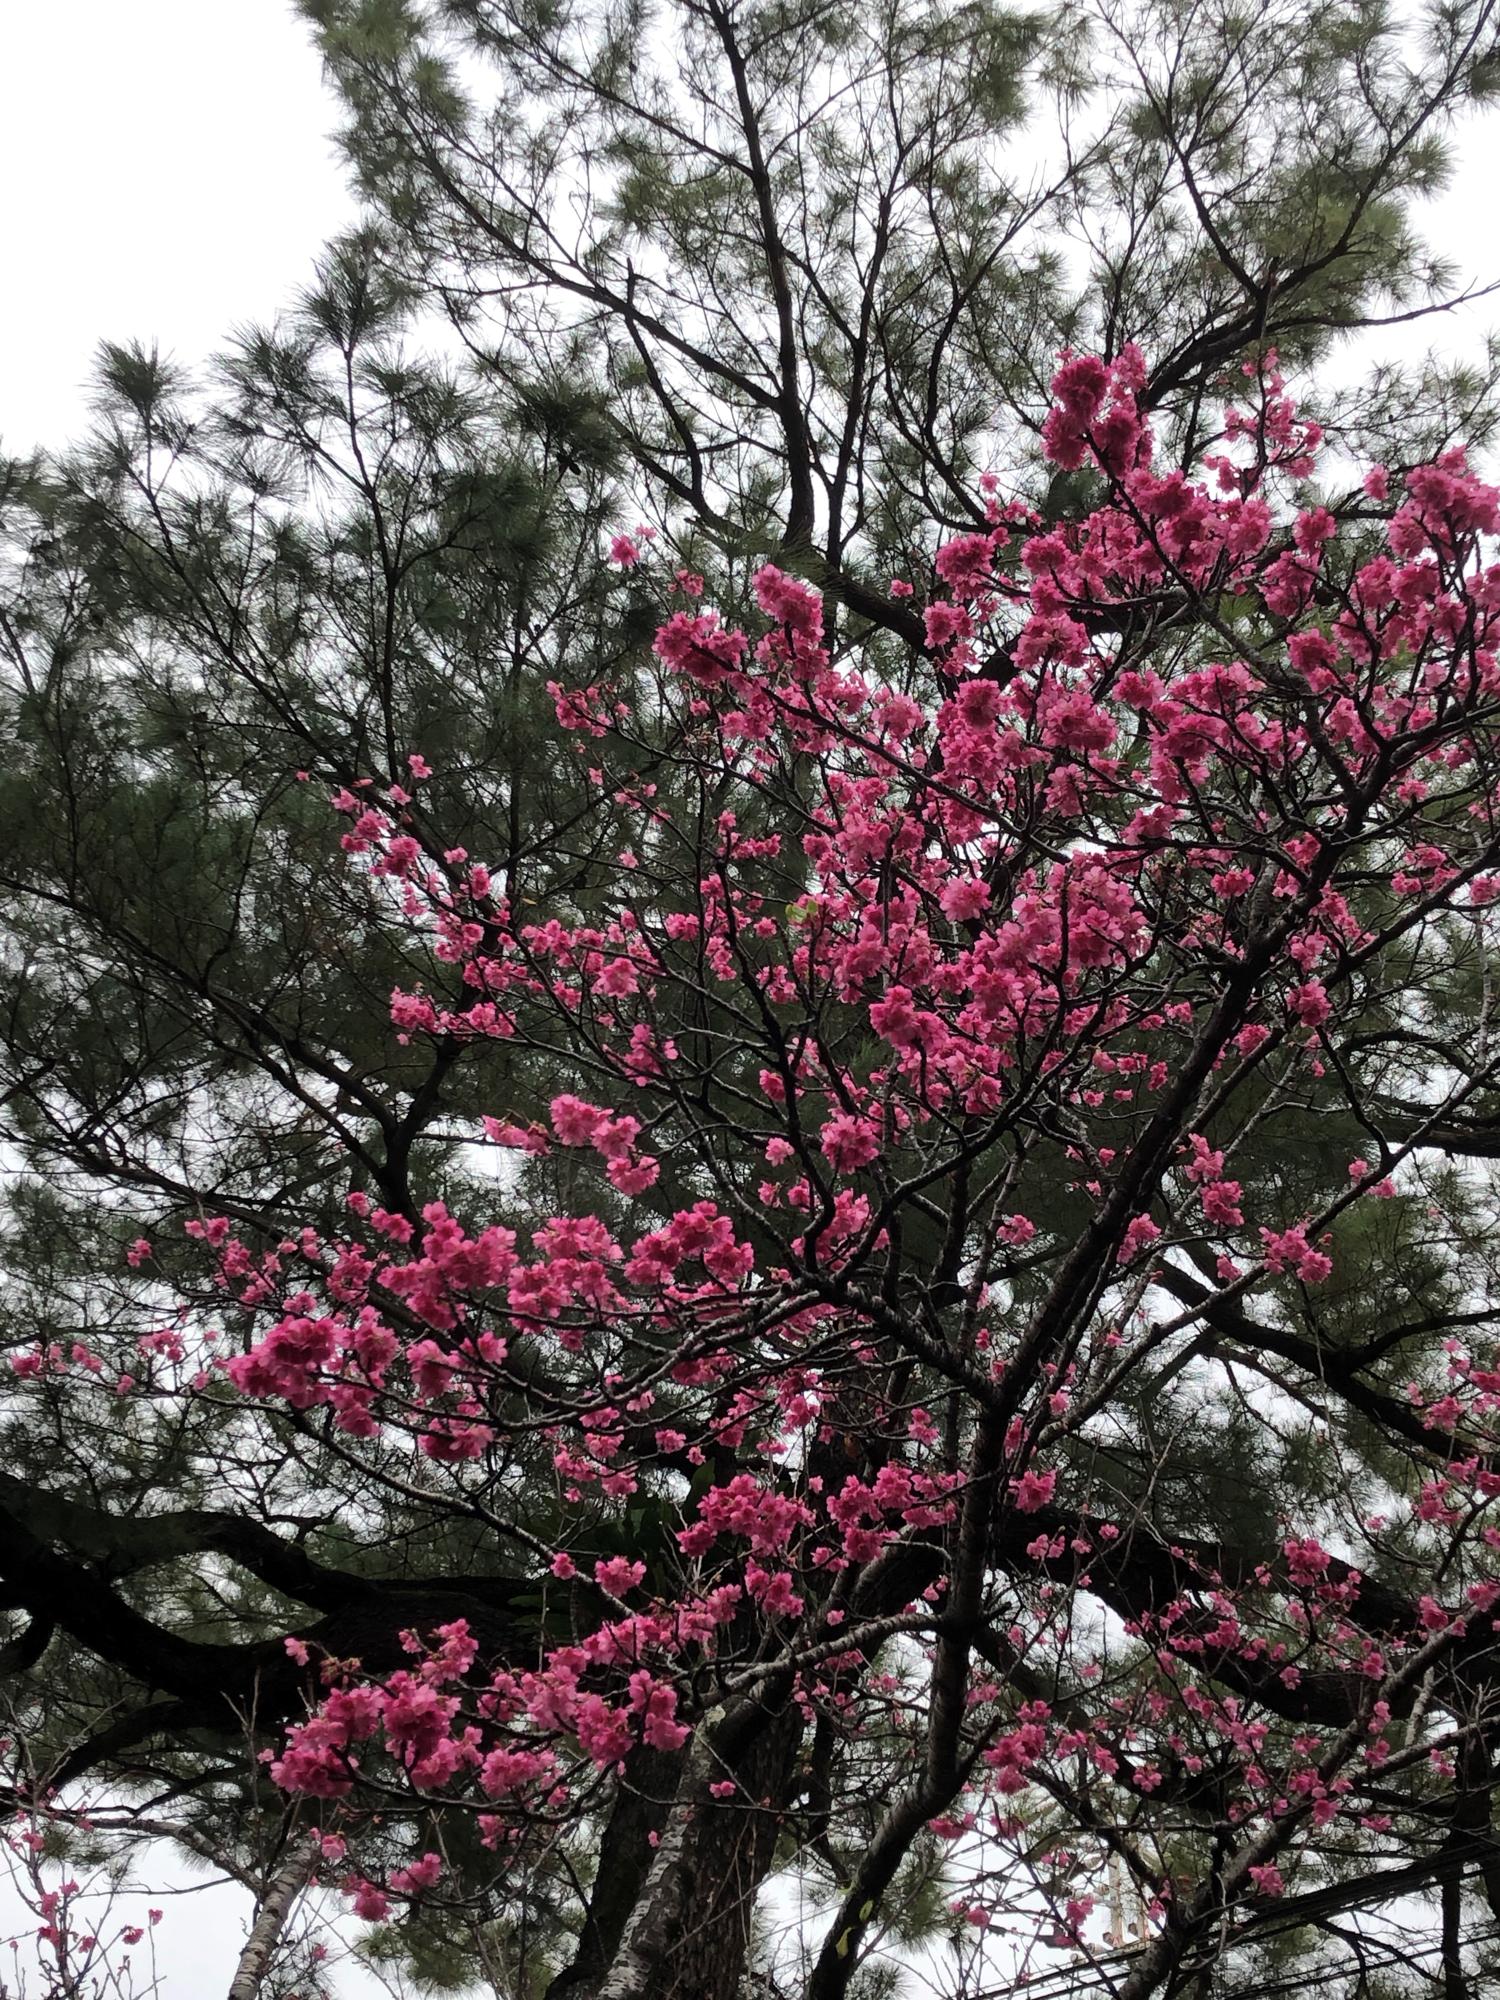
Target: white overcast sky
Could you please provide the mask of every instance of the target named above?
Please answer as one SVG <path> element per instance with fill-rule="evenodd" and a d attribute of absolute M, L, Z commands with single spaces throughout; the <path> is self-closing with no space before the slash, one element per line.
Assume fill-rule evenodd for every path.
<path fill-rule="evenodd" d="M 86 421 L 85 386 L 98 340 L 140 338 L 190 364 L 208 354 L 235 324 L 268 317 L 307 276 L 322 242 L 354 215 L 330 137 L 337 115 L 308 34 L 287 0 L 10 0 L 0 10 L 0 447 L 12 453 L 63 441 Z M 1500 117 L 1500 112 L 1464 129 L 1458 180 L 1431 215 L 1431 238 L 1465 269 L 1487 280 L 1499 277 Z M 1450 321 L 1374 336 L 1368 351 L 1413 353 L 1432 343 L 1469 348 L 1493 311 L 1489 302 Z"/>
<path fill-rule="evenodd" d="M 9 0 L 0 9 L 0 447 L 12 453 L 63 441 L 83 427 L 92 354 L 100 338 L 153 340 L 188 365 L 206 356 L 235 324 L 268 317 L 307 276 L 321 244 L 354 215 L 330 136 L 337 115 L 308 36 L 285 0 Z M 152 1883 L 169 1914 L 160 1934 L 163 2000 L 209 2000 L 226 1990 L 249 1900 L 237 1889 L 192 1888 L 192 1876 L 168 1868 Z M 1429 217 L 1432 240 L 1476 280 L 1500 279 L 1500 113 L 1464 129 L 1457 182 Z M 1486 324 L 1500 324 L 1500 295 L 1449 320 L 1371 337 L 1366 353 L 1411 355 L 1430 345 L 1473 352 Z M 0 1944 L 28 1924 L 0 1876 Z M 337 1982 L 344 2000 L 383 1990 L 348 1967 Z"/>
<path fill-rule="evenodd" d="M 64 439 L 84 421 L 84 385 L 100 338 L 154 340 L 186 363 L 202 358 L 234 324 L 267 317 L 308 274 L 319 247 L 354 214 L 331 139 L 337 115 L 307 30 L 284 0 L 9 0 L 0 14 L 0 446 L 13 453 Z"/>

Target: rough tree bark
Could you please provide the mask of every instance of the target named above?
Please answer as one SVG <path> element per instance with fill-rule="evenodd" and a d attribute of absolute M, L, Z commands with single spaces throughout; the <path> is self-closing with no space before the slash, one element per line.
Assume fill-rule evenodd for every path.
<path fill-rule="evenodd" d="M 298 1838 L 269 1880 L 228 1992 L 227 2000 L 256 2000 L 273 1954 L 311 1871 L 318 1844 L 312 1835 Z"/>

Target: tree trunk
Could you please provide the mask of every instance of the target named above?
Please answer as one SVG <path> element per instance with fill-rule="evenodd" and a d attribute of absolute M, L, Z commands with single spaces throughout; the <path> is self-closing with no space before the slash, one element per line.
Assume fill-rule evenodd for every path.
<path fill-rule="evenodd" d="M 267 1881 L 257 1914 L 228 1991 L 227 2000 L 256 2000 L 277 1944 L 311 1873 L 317 1846 L 315 1836 L 303 1836 L 294 1843 L 278 1869 Z"/>
<path fill-rule="evenodd" d="M 544 2000 L 590 2000 L 597 1993 L 646 1884 L 653 1860 L 652 1834 L 660 1835 L 668 1817 L 685 1761 L 684 1753 L 655 1750 L 643 1744 L 631 1751 L 601 1838 L 597 1869 L 584 1922 L 572 1961 L 549 1982 Z"/>
<path fill-rule="evenodd" d="M 804 1728 L 800 1711 L 783 1694 L 774 1705 L 745 1704 L 714 1729 L 700 1728 L 651 1871 L 598 1995 L 598 2000 L 736 2000 L 745 1973 L 757 1897 L 773 1859 L 783 1806 Z M 731 1778 L 737 1787 L 733 1798 L 716 1799 L 708 1787 Z"/>

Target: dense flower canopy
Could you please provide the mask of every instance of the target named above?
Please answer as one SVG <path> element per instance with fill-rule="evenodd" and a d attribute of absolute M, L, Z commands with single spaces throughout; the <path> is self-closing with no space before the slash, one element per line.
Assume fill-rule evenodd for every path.
<path fill-rule="evenodd" d="M 612 683 L 551 686 L 558 726 L 624 833 L 600 908 L 539 910 L 444 832 L 422 752 L 333 796 L 350 877 L 379 919 L 421 941 L 427 974 L 390 994 L 390 1033 L 450 1057 L 498 1041 L 560 1059 L 569 1085 L 540 1102 L 497 1103 L 465 1137 L 513 1181 L 533 1162 L 565 1168 L 577 1197 L 527 1224 L 352 1191 L 343 1226 L 269 1240 L 231 1212 L 190 1221 L 212 1281 L 117 1379 L 118 1394 L 240 1400 L 247 1422 L 291 1410 L 353 1468 L 465 1502 L 515 1561 L 542 1609 L 531 1639 L 499 1654 L 462 1616 L 412 1628 L 394 1671 L 288 1636 L 308 1711 L 263 1756 L 363 1917 L 445 1891 L 440 1848 L 381 1865 L 366 1837 L 396 1798 L 467 1816 L 509 1880 L 544 1872 L 570 1829 L 640 1800 L 640 1893 L 600 1976 L 608 1996 L 683 1994 L 682 1899 L 732 1851 L 699 1930 L 872 1795 L 868 1750 L 882 1762 L 870 1841 L 830 1886 L 806 1992 L 832 2000 L 880 1944 L 886 1892 L 924 1854 L 986 1963 L 1087 1962 L 1144 1996 L 1298 1903 L 1377 1906 L 1385 1856 L 1429 1852 L 1488 1770 L 1500 1558 L 1500 1358 L 1489 1345 L 1484 1244 L 1454 1257 L 1458 1302 L 1429 1322 L 1408 1298 L 1365 1340 L 1341 1330 L 1371 1286 L 1398 1293 L 1412 1242 L 1448 1226 L 1427 1162 L 1497 1077 L 1485 1011 L 1467 1049 L 1423 1034 L 1432 980 L 1489 978 L 1500 915 L 1500 496 L 1453 450 L 1431 465 L 1365 471 L 1358 505 L 1306 503 L 1322 445 L 1266 353 L 1194 474 L 1156 463 L 1140 354 L 1063 357 L 1043 438 L 1054 464 L 1097 481 L 1093 508 L 1053 526 L 985 481 L 987 526 L 939 546 L 924 604 L 921 656 L 832 648 L 818 591 L 777 564 L 757 569 L 747 627 L 702 604 L 702 579 L 679 570 L 654 642 L 650 724 Z M 1168 1390 L 1211 1432 L 1250 1379 L 1248 1423 L 1267 1453 L 1322 1449 L 1327 1477 L 1261 1548 L 1237 1545 L 1151 1493 Z M 1284 1173 L 1280 1133 L 1314 1110 L 1358 1138 L 1338 1160 Z M 119 1370 L 98 1354 L 37 1346 L 14 1364 L 21 1378 Z M 519 1501 L 542 1446 L 552 1488 L 548 1534 Z M 650 537 L 616 538 L 613 562 L 649 574 Z M 1142 1922 L 1127 1938 L 1109 1883 L 1131 1882 Z M 1333 1410 L 1381 1449 L 1356 1465 Z M 143 1237 L 129 1261 L 145 1285 L 159 1254 Z"/>

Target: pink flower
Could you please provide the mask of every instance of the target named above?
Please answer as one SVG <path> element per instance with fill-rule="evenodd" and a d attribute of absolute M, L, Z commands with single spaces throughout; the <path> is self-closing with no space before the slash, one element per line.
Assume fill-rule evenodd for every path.
<path fill-rule="evenodd" d="M 610 1160 L 606 1170 L 607 1177 L 618 1192 L 631 1196 L 638 1196 L 654 1185 L 659 1176 L 660 1166 L 657 1158 L 650 1155 L 643 1155 L 633 1161 L 620 1158 Z"/>
<path fill-rule="evenodd" d="M 394 1872 L 390 1878 L 391 1887 L 400 1893 L 413 1894 L 434 1887 L 441 1876 L 443 1865 L 441 1855 L 428 1851 L 419 1860 Z"/>
<path fill-rule="evenodd" d="M 1325 988 L 1319 980 L 1312 980 L 1292 987 L 1288 993 L 1288 1012 L 1303 1025 L 1316 1026 L 1327 1020 L 1332 1010 Z"/>
<path fill-rule="evenodd" d="M 955 922 L 964 922 L 979 917 L 990 904 L 990 892 L 987 884 L 975 878 L 956 878 L 945 885 L 939 896 L 940 905 L 945 915 Z"/>
<path fill-rule="evenodd" d="M 875 1131 L 869 1122 L 852 1114 L 837 1114 L 821 1127 L 820 1140 L 821 1150 L 837 1171 L 852 1171 L 868 1164 L 876 1158 L 880 1150 L 880 1143 Z"/>
<path fill-rule="evenodd" d="M 611 1707 L 599 1695 L 589 1694 L 579 1700 L 573 1727 L 583 1750 L 601 1770 L 622 1762 L 632 1746 L 633 1734 L 629 1713 Z"/>
<path fill-rule="evenodd" d="M 481 1120 L 487 1137 L 492 1143 L 508 1148 L 519 1149 L 531 1154 L 544 1154 L 550 1149 L 546 1133 L 536 1127 L 526 1127 L 484 1115 Z"/>
<path fill-rule="evenodd" d="M 618 1556 L 596 1562 L 594 1570 L 595 1580 L 601 1588 L 618 1598 L 640 1585 L 646 1574 L 644 1562 L 632 1562 L 626 1557 Z"/>
<path fill-rule="evenodd" d="M 1029 1468 L 1017 1479 L 1009 1482 L 1019 1512 L 1035 1512 L 1051 1502 L 1055 1489 L 1058 1475 L 1055 1468 L 1040 1472 Z"/>
<path fill-rule="evenodd" d="M 1326 1254 L 1311 1247 L 1306 1239 L 1306 1225 L 1298 1225 L 1279 1233 L 1264 1228 L 1260 1230 L 1265 1265 L 1273 1272 L 1294 1274 L 1306 1283 L 1318 1283 L 1327 1279 L 1332 1270 L 1332 1261 Z"/>
<path fill-rule="evenodd" d="M 786 1571 L 769 1572 L 751 1562 L 746 1569 L 746 1589 L 772 1617 L 797 1616 L 803 1610 L 803 1600 L 794 1590 L 792 1576 Z"/>
<path fill-rule="evenodd" d="M 985 533 L 970 533 L 956 537 L 938 549 L 934 561 L 938 575 L 959 598 L 973 599 L 989 585 L 995 547 L 992 535 Z"/>
<path fill-rule="evenodd" d="M 1118 1261 L 1122 1264 L 1128 1264 L 1145 1248 L 1159 1239 L 1162 1233 L 1160 1227 L 1147 1215 L 1137 1215 L 1128 1224 L 1122 1236 L 1118 1253 Z"/>
<path fill-rule="evenodd" d="M 550 1113 L 554 1133 L 561 1144 L 576 1146 L 593 1144 L 602 1125 L 608 1122 L 610 1114 L 601 1108 L 584 1102 L 572 1094 L 564 1093 L 551 1100 Z"/>
<path fill-rule="evenodd" d="M 822 636 L 822 600 L 816 591 L 785 574 L 774 565 L 766 564 L 752 576 L 752 585 L 758 606 L 765 615 L 805 639 L 816 641 Z"/>
<path fill-rule="evenodd" d="M 597 993 L 612 998 L 628 997 L 638 993 L 640 984 L 637 968 L 629 958 L 621 956 L 611 960 L 598 974 L 593 982 L 593 990 Z"/>
<path fill-rule="evenodd" d="M 369 1922 L 381 1922 L 389 1913 L 390 1905 L 388 1896 L 367 1881 L 358 1878 L 348 1886 L 353 1896 L 354 1913 L 359 1917 Z"/>
<path fill-rule="evenodd" d="M 551 1751 L 501 1746 L 489 1752 L 479 1767 L 478 1778 L 481 1789 L 489 1799 L 504 1797 L 530 1784 L 550 1782 L 555 1770 L 555 1759 Z"/>
<path fill-rule="evenodd" d="M 959 605 L 944 601 L 938 601 L 927 606 L 923 614 L 925 639 L 928 647 L 935 650 L 972 637 L 974 628 L 969 612 Z"/>
<path fill-rule="evenodd" d="M 1214 1226 L 1220 1228 L 1232 1228 L 1242 1226 L 1244 1218 L 1239 1205 L 1242 1193 L 1241 1184 L 1236 1181 L 1226 1180 L 1211 1183 L 1202 1188 L 1200 1197 L 1205 1219 Z"/>

